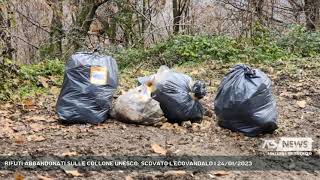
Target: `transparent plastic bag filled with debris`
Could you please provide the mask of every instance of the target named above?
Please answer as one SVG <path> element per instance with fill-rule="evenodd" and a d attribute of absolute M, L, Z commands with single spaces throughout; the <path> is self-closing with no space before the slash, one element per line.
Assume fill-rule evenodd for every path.
<path fill-rule="evenodd" d="M 256 136 L 260 134 L 271 133 L 277 128 L 277 111 L 275 98 L 273 97 L 272 90 L 272 83 L 265 73 L 257 69 L 254 69 L 245 65 L 236 65 L 223 79 L 218 90 L 218 92 L 214 101 L 214 109 L 218 119 L 218 124 L 222 127 L 235 131 L 241 132 L 248 136 Z"/>
<path fill-rule="evenodd" d="M 154 87 L 151 82 L 139 86 L 133 89 L 131 89 L 127 92 L 119 96 L 116 101 L 114 107 L 112 111 L 112 116 L 121 121 L 128 123 L 140 124 L 145 125 L 152 125 L 156 126 L 166 121 L 166 119 L 163 115 L 159 102 L 158 102 L 151 97 L 152 90 L 154 92 Z"/>
<path fill-rule="evenodd" d="M 202 120 L 204 112 L 202 104 L 198 101 L 206 95 L 206 87 L 204 82 L 200 81 L 193 81 L 192 78 L 185 74 L 177 72 L 171 69 L 166 66 L 161 66 L 157 73 L 153 75 L 146 77 L 142 77 L 138 78 L 139 83 L 143 84 L 150 81 L 154 83 L 155 89 L 151 96 L 160 103 L 161 108 L 169 122 L 180 123 L 184 121 L 200 122 Z"/>
<path fill-rule="evenodd" d="M 100 55 L 96 53 L 90 53 L 80 52 L 72 55 L 66 65 L 65 70 L 63 85 L 57 102 L 56 109 L 60 121 L 64 123 L 90 123 L 97 124 L 104 121 L 108 118 L 108 114 L 111 108 L 113 95 L 117 89 L 118 83 L 118 69 L 116 61 L 112 57 L 108 56 Z"/>

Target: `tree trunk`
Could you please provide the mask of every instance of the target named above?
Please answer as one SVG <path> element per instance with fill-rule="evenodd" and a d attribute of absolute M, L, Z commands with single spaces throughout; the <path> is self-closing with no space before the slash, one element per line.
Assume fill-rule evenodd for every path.
<path fill-rule="evenodd" d="M 58 0 L 47 0 L 47 4 L 52 8 L 53 14 L 51 25 L 50 34 L 50 38 L 51 46 L 50 50 L 55 53 L 56 56 L 60 58 L 62 57 L 63 50 L 62 47 L 62 40 L 64 36 L 62 20 L 63 16 L 63 10 L 62 1 Z"/>
<path fill-rule="evenodd" d="M 109 0 L 84 0 L 84 2 L 80 4 L 79 10 L 76 17 L 77 18 L 74 27 L 73 27 L 68 35 L 68 44 L 67 46 L 69 49 L 65 55 L 66 56 L 68 56 L 68 53 L 79 50 L 83 45 L 84 41 L 89 30 L 92 22 L 94 20 L 95 14 L 98 8 Z"/>
<path fill-rule="evenodd" d="M 320 5 L 319 0 L 305 0 L 304 11 L 305 11 L 306 25 L 307 30 L 311 31 L 315 31 L 316 29 L 316 24 L 318 23 L 319 19 L 319 11 Z"/>
<path fill-rule="evenodd" d="M 9 17 L 10 13 L 10 9 L 5 5 L 0 7 L 0 41 L 3 41 L 3 44 L 4 46 L 2 50 L 1 55 L 2 57 L 12 59 L 13 57 L 14 49 L 12 46 L 11 41 L 11 37 L 9 33 L 11 25 Z"/>
<path fill-rule="evenodd" d="M 251 8 L 252 6 L 251 10 L 253 15 L 252 18 L 252 22 L 255 24 L 257 22 L 261 24 L 262 26 L 264 23 L 263 8 L 264 4 L 264 0 L 251 0 L 249 1 Z"/>
<path fill-rule="evenodd" d="M 179 33 L 179 29 L 181 16 L 179 13 L 178 0 L 174 0 L 172 1 L 173 7 L 173 32 L 174 34 L 178 34 Z"/>
<path fill-rule="evenodd" d="M 256 7 L 256 12 L 258 20 L 258 22 L 262 25 L 264 24 L 263 19 L 263 12 L 264 0 L 258 0 Z"/>

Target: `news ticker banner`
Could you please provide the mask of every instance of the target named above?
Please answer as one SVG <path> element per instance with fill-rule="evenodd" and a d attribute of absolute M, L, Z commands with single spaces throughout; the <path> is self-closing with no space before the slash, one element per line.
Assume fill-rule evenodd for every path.
<path fill-rule="evenodd" d="M 73 168 L 92 171 L 99 170 L 105 170 L 109 171 L 118 170 L 186 170 L 198 171 L 219 170 L 288 170 L 299 170 L 315 171 L 320 170 L 320 158 L 315 156 L 115 156 L 111 157 L 99 156 L 85 156 L 69 157 L 47 156 L 20 156 L 0 156 L 0 170 L 53 170 Z"/>

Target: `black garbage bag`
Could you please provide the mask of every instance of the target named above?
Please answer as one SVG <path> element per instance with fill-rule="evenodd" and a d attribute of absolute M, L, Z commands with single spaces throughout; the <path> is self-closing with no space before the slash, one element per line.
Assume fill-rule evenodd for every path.
<path fill-rule="evenodd" d="M 265 73 L 257 69 L 253 69 L 245 65 L 236 65 L 224 78 L 221 83 L 214 101 L 214 109 L 218 119 L 218 124 L 222 127 L 235 131 L 241 132 L 248 136 L 256 136 L 259 134 L 272 133 L 277 127 L 276 120 L 277 122 L 277 113 L 276 102 L 272 93 L 272 83 Z"/>
<path fill-rule="evenodd" d="M 74 53 L 71 57 L 66 65 L 64 79 L 61 91 L 56 106 L 56 110 L 60 120 L 65 123 L 91 123 L 95 124 L 100 123 L 107 119 L 108 112 L 111 108 L 112 100 L 113 95 L 118 85 L 118 69 L 116 61 L 109 56 L 104 56 L 94 53 Z"/>
<path fill-rule="evenodd" d="M 153 98 L 160 103 L 160 106 L 165 116 L 169 122 L 180 123 L 183 121 L 187 121 L 198 122 L 202 120 L 204 111 L 202 106 L 199 100 L 206 95 L 206 89 L 205 84 L 201 81 L 194 81 L 187 75 L 180 73 L 174 71 L 165 66 L 161 66 L 158 72 L 151 76 L 138 78 L 139 83 L 142 84 L 152 81 L 155 85 L 155 90 L 152 94 Z"/>

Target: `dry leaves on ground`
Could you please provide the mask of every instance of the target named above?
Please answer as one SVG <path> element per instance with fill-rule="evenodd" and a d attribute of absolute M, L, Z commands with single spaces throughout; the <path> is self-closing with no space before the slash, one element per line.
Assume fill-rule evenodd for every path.
<path fill-rule="evenodd" d="M 43 87 L 48 88 L 49 88 L 49 84 L 48 83 L 49 79 L 45 77 L 41 76 L 39 77 L 38 78 Z"/>
<path fill-rule="evenodd" d="M 27 139 L 28 141 L 39 142 L 46 140 L 43 136 L 37 135 L 31 135 L 27 137 Z"/>
<path fill-rule="evenodd" d="M 304 100 L 300 101 L 297 101 L 296 104 L 301 108 L 305 108 L 306 106 L 306 101 Z"/>
<path fill-rule="evenodd" d="M 159 145 L 158 144 L 154 144 L 151 146 L 154 152 L 162 155 L 166 155 L 167 151 L 168 150 L 166 150 Z"/>
<path fill-rule="evenodd" d="M 36 132 L 40 131 L 46 128 L 47 127 L 43 125 L 38 123 L 31 123 L 30 126 L 33 131 Z"/>
<path fill-rule="evenodd" d="M 182 170 L 176 170 L 178 171 L 173 170 L 171 171 L 166 171 L 164 174 L 164 176 L 168 176 L 172 175 L 175 176 L 179 176 L 187 174 L 187 172 Z"/>
<path fill-rule="evenodd" d="M 62 156 L 75 156 L 79 154 L 76 152 L 71 152 L 70 151 L 62 153 Z"/>
<path fill-rule="evenodd" d="M 229 173 L 225 171 L 218 171 L 213 174 L 216 176 L 220 176 L 218 177 L 223 176 L 229 175 Z"/>
<path fill-rule="evenodd" d="M 126 176 L 125 179 L 126 180 L 132 180 L 134 179 L 130 176 Z"/>
<path fill-rule="evenodd" d="M 15 176 L 15 180 L 24 180 L 24 176 L 22 174 L 18 173 L 16 173 Z"/>
<path fill-rule="evenodd" d="M 79 177 L 84 175 L 80 173 L 79 174 L 78 170 L 74 169 L 70 169 L 72 170 L 64 170 L 65 172 L 66 173 L 74 177 Z"/>
<path fill-rule="evenodd" d="M 53 180 L 53 179 L 45 176 L 39 175 L 38 174 L 38 179 L 41 180 Z"/>

